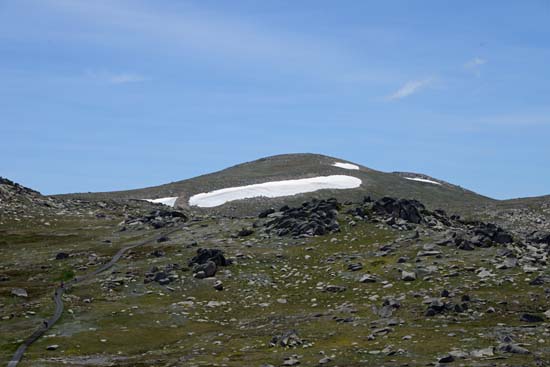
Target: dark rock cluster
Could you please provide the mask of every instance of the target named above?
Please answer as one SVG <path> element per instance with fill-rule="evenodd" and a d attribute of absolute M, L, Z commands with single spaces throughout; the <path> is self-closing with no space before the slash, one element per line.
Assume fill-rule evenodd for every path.
<path fill-rule="evenodd" d="M 337 219 L 338 212 L 340 205 L 336 199 L 318 200 L 314 200 L 303 203 L 302 206 L 291 208 L 287 206 L 282 207 L 279 211 L 267 215 L 268 218 L 273 218 L 265 224 L 269 232 L 274 233 L 279 236 L 291 235 L 296 237 L 301 236 L 310 236 L 323 235 L 329 233 L 338 232 L 340 229 Z"/>
<path fill-rule="evenodd" d="M 394 218 L 402 219 L 408 222 L 417 224 L 421 223 L 423 219 L 422 214 L 426 209 L 424 205 L 416 200 L 398 199 L 388 197 L 384 197 L 374 203 L 372 208 L 374 212 L 380 215 L 389 215 Z"/>
<path fill-rule="evenodd" d="M 168 264 L 162 269 L 156 266 L 152 267 L 145 275 L 144 283 L 156 282 L 161 285 L 167 285 L 180 277 L 176 273 L 177 270 L 181 270 L 181 265 L 177 264 Z"/>
<path fill-rule="evenodd" d="M 60 252 L 56 254 L 55 259 L 58 260 L 63 260 L 69 258 L 69 254 L 64 252 Z"/>
<path fill-rule="evenodd" d="M 478 237 L 482 241 L 486 241 L 488 240 L 499 244 L 503 244 L 512 243 L 513 239 L 512 235 L 493 223 L 475 222 L 473 229 L 472 228 L 473 235 Z"/>
<path fill-rule="evenodd" d="M 31 189 L 14 182 L 6 178 L 0 177 L 0 186 L 2 186 L 2 190 L 0 190 L 0 197 L 2 197 L 3 199 L 4 194 L 9 190 L 13 192 L 13 194 L 17 194 L 34 195 L 40 196 L 41 194 L 37 191 Z"/>
<path fill-rule="evenodd" d="M 297 347 L 302 345 L 303 343 L 302 339 L 297 334 L 296 330 L 290 330 L 274 336 L 273 337 L 270 342 L 270 346 L 274 347 L 277 346 L 288 348 L 291 347 Z"/>
<path fill-rule="evenodd" d="M 468 223 L 462 222 L 464 225 L 462 229 L 451 231 L 449 237 L 437 243 L 439 246 L 453 245 L 457 248 L 463 250 L 473 250 L 477 247 L 485 248 L 493 246 L 495 244 L 508 244 L 513 242 L 513 236 L 508 232 L 494 224 L 481 222 Z"/>
<path fill-rule="evenodd" d="M 137 226 L 141 226 L 145 225 L 150 226 L 156 229 L 173 226 L 187 221 L 187 216 L 183 213 L 179 211 L 173 210 L 166 210 L 155 210 L 146 215 L 136 218 L 130 218 L 126 220 L 124 224 L 129 227 Z"/>
<path fill-rule="evenodd" d="M 231 264 L 231 261 L 225 258 L 222 250 L 216 249 L 211 249 L 199 248 L 197 251 L 197 255 L 192 258 L 188 263 L 189 266 L 193 268 L 193 272 L 195 277 L 200 279 L 215 276 L 215 275 L 219 266 L 227 266 Z"/>
<path fill-rule="evenodd" d="M 458 313 L 462 313 L 469 309 L 469 305 L 470 297 L 466 295 L 462 296 L 462 297 L 460 302 L 447 301 L 440 298 L 437 298 L 426 301 L 428 305 L 425 315 L 429 317 L 448 312 Z"/>
<path fill-rule="evenodd" d="M 537 231 L 532 233 L 528 236 L 528 240 L 533 243 L 542 244 L 546 244 L 550 245 L 550 232 L 543 232 Z"/>

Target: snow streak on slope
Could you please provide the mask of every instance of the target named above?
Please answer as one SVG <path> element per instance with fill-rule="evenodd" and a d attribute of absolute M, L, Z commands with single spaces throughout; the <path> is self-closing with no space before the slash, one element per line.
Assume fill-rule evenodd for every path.
<path fill-rule="evenodd" d="M 426 179 L 424 179 L 416 177 L 404 177 L 405 179 L 410 180 L 421 182 L 434 184 L 439 185 L 441 185 L 441 183 L 434 181 Z"/>
<path fill-rule="evenodd" d="M 175 203 L 178 198 L 179 197 L 165 197 L 167 198 L 149 199 L 144 199 L 147 201 L 154 203 L 158 203 L 173 207 L 174 207 Z"/>
<path fill-rule="evenodd" d="M 336 162 L 332 165 L 334 166 L 345 169 L 354 170 L 358 170 L 360 169 L 359 166 L 355 165 L 355 164 L 339 162 Z"/>
<path fill-rule="evenodd" d="M 236 187 L 226 188 L 206 193 L 202 193 L 192 196 L 189 200 L 190 205 L 202 207 L 213 207 L 221 205 L 229 201 L 258 197 L 266 197 L 270 198 L 293 195 L 315 191 L 323 189 L 347 189 L 356 188 L 360 186 L 362 182 L 359 178 L 343 175 L 331 175 L 311 178 L 279 181 L 275 181 L 258 184 Z"/>

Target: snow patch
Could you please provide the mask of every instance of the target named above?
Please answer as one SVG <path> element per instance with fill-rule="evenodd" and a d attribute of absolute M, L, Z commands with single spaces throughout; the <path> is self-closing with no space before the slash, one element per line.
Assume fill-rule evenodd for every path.
<path fill-rule="evenodd" d="M 175 203 L 178 198 L 179 197 L 165 197 L 167 198 L 149 199 L 143 199 L 146 201 L 153 203 L 158 203 L 162 204 L 172 207 L 176 206 L 175 205 Z"/>
<path fill-rule="evenodd" d="M 354 164 L 341 162 L 337 162 L 333 163 L 333 166 L 345 169 L 352 170 L 359 170 L 360 168 L 360 167 Z"/>
<path fill-rule="evenodd" d="M 359 187 L 362 183 L 361 179 L 355 177 L 343 175 L 333 175 L 310 178 L 269 182 L 244 186 L 226 188 L 210 192 L 193 195 L 189 200 L 189 205 L 204 207 L 213 207 L 218 206 L 230 201 L 258 197 L 266 197 L 270 198 L 288 196 L 315 191 L 323 189 L 350 189 Z"/>
<path fill-rule="evenodd" d="M 434 184 L 439 185 L 441 185 L 441 183 L 437 182 L 432 180 L 415 177 L 404 177 L 405 179 L 415 181 L 421 182 Z"/>

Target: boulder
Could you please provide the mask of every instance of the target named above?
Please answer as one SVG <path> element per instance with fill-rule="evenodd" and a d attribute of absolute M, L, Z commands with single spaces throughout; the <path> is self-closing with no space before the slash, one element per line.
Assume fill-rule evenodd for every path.
<path fill-rule="evenodd" d="M 543 322 L 544 320 L 544 318 L 538 315 L 525 313 L 520 316 L 520 321 L 529 322 Z"/>
<path fill-rule="evenodd" d="M 11 294 L 18 297 L 22 297 L 24 298 L 28 297 L 28 294 L 26 290 L 22 288 L 14 288 L 11 290 Z"/>
<path fill-rule="evenodd" d="M 237 234 L 238 237 L 246 237 L 251 235 L 255 232 L 251 229 L 247 228 L 242 228 Z"/>
<path fill-rule="evenodd" d="M 275 209 L 271 208 L 270 208 L 261 212 L 258 216 L 260 218 L 265 218 L 271 214 L 275 213 Z"/>
<path fill-rule="evenodd" d="M 204 264 L 210 261 L 214 262 L 217 266 L 225 266 L 230 265 L 230 261 L 225 258 L 222 250 L 216 249 L 211 249 L 199 248 L 197 251 L 197 255 L 192 258 L 188 263 L 189 266 L 192 266 L 196 264 Z"/>
<path fill-rule="evenodd" d="M 369 274 L 366 274 L 360 277 L 359 282 L 364 283 L 375 283 L 377 281 L 376 277 L 373 276 Z"/>
<path fill-rule="evenodd" d="M 510 343 L 504 343 L 499 345 L 497 349 L 502 352 L 510 353 L 515 354 L 530 354 L 529 350 L 526 349 L 516 344 Z"/>
<path fill-rule="evenodd" d="M 455 360 L 453 356 L 450 354 L 448 354 L 444 356 L 439 358 L 438 361 L 440 363 L 450 363 L 454 361 Z"/>
<path fill-rule="evenodd" d="M 401 276 L 401 280 L 406 281 L 415 281 L 417 278 L 417 276 L 415 272 L 403 271 L 402 270 Z"/>
<path fill-rule="evenodd" d="M 207 261 L 206 263 L 196 265 L 193 269 L 193 273 L 195 273 L 197 278 L 202 278 L 211 277 L 215 276 L 217 270 L 217 266 L 215 262 L 211 261 Z M 198 273 L 202 273 L 199 276 Z"/>
<path fill-rule="evenodd" d="M 58 253 L 57 253 L 55 258 L 56 260 L 60 260 L 67 259 L 69 256 L 69 254 L 64 252 L 60 252 Z"/>
<path fill-rule="evenodd" d="M 347 288 L 344 286 L 332 285 L 328 285 L 326 286 L 325 286 L 324 290 L 328 292 L 337 293 L 344 292 Z"/>

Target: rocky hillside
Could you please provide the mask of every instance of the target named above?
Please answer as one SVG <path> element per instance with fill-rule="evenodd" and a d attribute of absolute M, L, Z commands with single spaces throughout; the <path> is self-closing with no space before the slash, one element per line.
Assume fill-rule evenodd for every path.
<path fill-rule="evenodd" d="M 55 205 L 56 201 L 55 199 L 42 196 L 39 192 L 23 186 L 8 179 L 0 177 L 0 218 L 5 217 L 16 217 L 21 216 L 23 217 L 44 212 Z"/>
<path fill-rule="evenodd" d="M 192 211 L 186 214 L 159 205 L 147 204 L 158 209 L 155 213 L 132 213 L 104 208 L 104 215 L 67 217 L 64 222 L 36 223 L 31 227 L 0 223 L 2 259 L 0 270 L 0 359 L 7 361 L 23 339 L 37 329 L 52 312 L 52 295 L 61 280 L 84 279 L 83 284 L 66 287 L 62 299 L 66 312 L 50 331 L 27 350 L 21 365 L 214 366 L 470 366 L 475 367 L 546 366 L 550 361 L 550 322 L 548 257 L 550 253 L 550 232 L 526 233 L 481 220 L 471 220 L 440 210 L 433 210 L 417 199 L 384 197 L 342 202 L 336 198 L 310 199 L 297 205 L 290 203 L 266 209 L 253 217 L 237 217 Z M 134 246 L 108 271 L 95 274 L 127 245 Z"/>
<path fill-rule="evenodd" d="M 4 178 L 0 178 L 0 224 L 18 222 L 22 225 L 31 225 L 37 221 L 49 225 L 59 220 L 83 218 L 104 218 L 123 214 L 126 221 L 131 224 L 132 220 L 137 218 L 145 222 L 150 221 L 158 216 L 154 213 L 159 213 L 162 218 L 166 212 L 171 213 L 164 205 L 151 203 L 141 200 L 110 199 L 102 200 L 90 200 L 66 197 L 43 196 L 39 192 Z"/>
<path fill-rule="evenodd" d="M 6 178 L 0 177 L 0 202 L 5 203 L 28 202 L 34 199 L 39 199 L 43 196 L 38 192 L 29 188 L 25 187 Z"/>
<path fill-rule="evenodd" d="M 196 178 L 146 189 L 107 193 L 63 195 L 48 197 L 4 178 L 0 181 L 0 359 L 5 365 L 27 337 L 32 339 L 19 365 L 78 366 L 318 366 L 470 366 L 475 367 L 550 366 L 550 197 L 495 201 L 428 175 L 408 172 L 385 173 L 326 156 L 303 154 L 269 157 Z M 209 207 L 189 206 L 190 197 L 219 201 L 241 192 L 293 192 L 297 187 L 264 184 L 283 180 L 323 189 L 293 195 L 236 200 Z M 50 318 L 62 302 L 60 320 Z M 160 198 L 166 205 L 143 200 Z M 334 180 L 317 181 L 318 177 L 330 177 Z"/>

